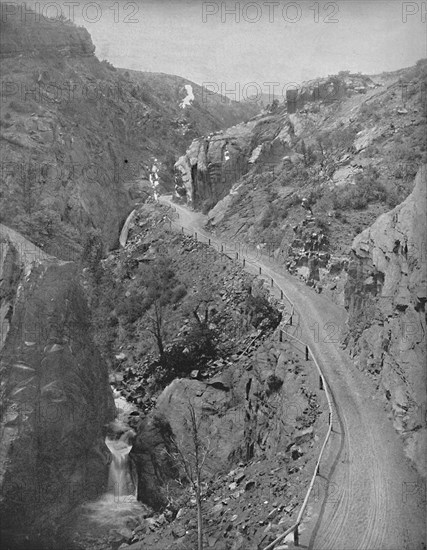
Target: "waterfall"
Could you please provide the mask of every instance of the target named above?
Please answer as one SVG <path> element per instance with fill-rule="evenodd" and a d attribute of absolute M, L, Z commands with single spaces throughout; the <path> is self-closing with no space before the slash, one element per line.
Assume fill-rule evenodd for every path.
<path fill-rule="evenodd" d="M 112 456 L 112 460 L 110 464 L 108 487 L 108 494 L 113 497 L 115 501 L 119 501 L 125 497 L 134 496 L 136 489 L 131 477 L 129 461 L 129 454 L 133 446 L 129 442 L 129 438 L 135 433 L 130 430 L 121 435 L 119 439 L 113 439 L 107 436 L 105 440 L 106 445 L 110 451 Z"/>
<path fill-rule="evenodd" d="M 133 440 L 136 435 L 134 431 L 124 422 L 120 412 L 129 406 L 125 400 L 121 403 L 120 398 L 116 398 L 116 403 L 120 403 L 118 418 L 109 424 L 105 444 L 111 454 L 111 461 L 109 467 L 109 477 L 107 491 L 96 500 L 85 502 L 80 508 L 80 512 L 71 528 L 71 538 L 76 539 L 79 548 L 92 548 L 94 537 L 106 541 L 102 548 L 110 548 L 110 536 L 113 532 L 117 538 L 117 531 L 128 528 L 131 523 L 139 526 L 147 508 L 137 501 L 136 494 L 137 481 L 132 478 L 131 461 L 129 454 L 133 445 Z"/>

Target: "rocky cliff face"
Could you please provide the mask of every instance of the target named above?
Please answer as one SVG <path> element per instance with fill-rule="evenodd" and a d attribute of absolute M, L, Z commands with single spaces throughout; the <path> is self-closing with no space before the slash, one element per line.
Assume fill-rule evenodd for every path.
<path fill-rule="evenodd" d="M 202 484 L 205 533 L 208 547 L 253 550 L 266 544 L 292 522 L 303 498 L 302 489 L 307 486 L 318 450 L 317 444 L 326 432 L 327 406 L 321 391 L 317 391 L 317 378 L 313 370 L 305 368 L 303 359 L 295 349 L 285 343 L 279 347 L 276 339 L 269 336 L 255 340 L 250 337 L 245 353 L 212 377 L 203 380 L 175 379 L 159 396 L 154 410 L 138 427 L 138 437 L 132 452 L 137 463 L 145 460 L 139 480 L 140 495 L 145 501 L 151 492 L 165 512 L 158 518 L 163 524 L 159 543 L 159 533 L 140 528 L 134 539 L 140 539 L 132 548 L 192 548 L 195 543 L 195 509 L 181 491 L 187 485 L 179 461 L 170 461 L 174 450 L 171 440 L 172 434 L 183 453 L 191 463 L 192 438 L 189 426 L 189 403 L 195 408 L 202 457 L 207 453 L 202 470 Z M 179 501 L 174 492 L 174 479 L 181 479 Z M 265 527 L 265 504 L 273 508 L 269 515 L 267 531 Z M 164 519 L 172 515 L 176 520 L 169 525 Z"/>
<path fill-rule="evenodd" d="M 22 14 L 20 5 L 12 4 L 2 14 L 1 28 L 2 68 L 1 92 L 2 100 L 0 153 L 5 160 L 1 173 L 1 193 L 0 220 L 27 236 L 38 246 L 59 258 L 71 260 L 79 253 L 87 231 L 94 228 L 99 230 L 107 248 L 114 248 L 118 243 L 119 230 L 135 201 L 142 201 L 153 194 L 149 179 L 149 170 L 155 155 L 158 159 L 162 189 L 172 188 L 172 169 L 177 151 L 184 150 L 195 137 L 246 119 L 255 110 L 255 106 L 228 101 L 217 95 L 205 96 L 201 86 L 193 85 L 194 101 L 183 109 L 181 103 L 186 94 L 185 85 L 190 81 L 174 76 L 116 69 L 107 62 L 100 62 L 94 54 L 95 48 L 87 31 L 64 21 L 53 21 L 29 12 Z"/>
<path fill-rule="evenodd" d="M 414 190 L 403 203 L 380 217 L 372 226 L 361 233 L 354 239 L 345 292 L 345 303 L 349 313 L 349 335 L 347 343 L 360 368 L 372 374 L 378 382 L 378 388 L 389 401 L 395 427 L 404 437 L 408 454 L 416 463 L 425 476 L 425 401 L 426 325 L 425 308 L 426 298 L 426 165 L 417 174 Z"/>
<path fill-rule="evenodd" d="M 188 405 L 193 404 L 199 423 L 199 436 L 203 442 L 209 441 L 209 451 L 206 461 L 205 477 L 210 478 L 220 472 L 226 472 L 235 465 L 258 459 L 274 460 L 282 450 L 283 457 L 290 455 L 293 447 L 298 445 L 301 430 L 308 430 L 307 434 L 313 433 L 313 426 L 319 413 L 319 403 L 316 392 L 309 391 L 308 387 L 315 387 L 315 376 L 306 379 L 300 356 L 284 343 L 279 348 L 275 339 L 263 336 L 258 342 L 252 335 L 247 338 L 246 352 L 239 360 L 238 356 L 220 372 L 205 380 L 176 379 L 159 395 L 153 413 L 138 425 L 138 437 L 132 452 L 138 461 L 144 461 L 147 451 L 147 441 L 155 442 L 150 446 L 150 459 L 144 463 L 146 470 L 151 472 L 149 491 L 145 490 L 149 485 L 142 486 L 140 477 L 140 493 L 144 502 L 155 487 L 154 495 L 159 499 L 157 504 L 165 502 L 165 487 L 167 479 L 176 474 L 164 449 L 171 450 L 171 435 L 184 451 L 191 448 L 191 433 L 188 427 Z M 311 441 L 313 435 L 308 435 L 303 442 Z"/>
<path fill-rule="evenodd" d="M 46 537 L 53 546 L 59 525 L 65 514 L 78 503 L 101 493 L 104 489 L 108 459 L 103 450 L 104 425 L 114 417 L 115 411 L 106 368 L 92 342 L 89 312 L 80 286 L 77 266 L 69 262 L 61 262 L 47 255 L 13 231 L 1 226 L 0 290 L 3 339 L 1 353 L 2 386 L 1 433 L 0 449 L 2 466 L 0 471 L 2 530 L 2 540 L 14 548 L 47 547 Z"/>
<path fill-rule="evenodd" d="M 414 67 L 370 77 L 342 72 L 336 75 L 303 84 L 290 99 L 271 105 L 246 124 L 195 141 L 176 165 L 182 180 L 178 182 L 177 193 L 208 214 L 210 228 L 225 239 L 242 240 L 264 250 L 290 271 L 300 276 L 309 284 L 333 291 L 335 300 L 343 304 L 342 282 L 339 277 L 345 270 L 347 258 L 354 237 L 381 215 L 403 201 L 412 190 L 416 171 L 426 160 L 424 123 L 425 105 L 422 92 L 427 76 L 427 60 L 420 60 Z M 239 135 L 239 147 L 235 147 L 233 140 Z"/>
<path fill-rule="evenodd" d="M 19 54 L 27 54 L 31 51 L 34 56 L 45 55 L 52 55 L 54 50 L 62 56 L 92 56 L 95 51 L 90 35 L 85 28 L 76 26 L 66 19 L 52 21 L 40 13 L 39 6 L 36 5 L 37 11 L 32 13 L 21 5 L 4 3 L 2 7 L 1 36 L 0 42 L 1 48 L 1 57 L 15 56 Z M 17 22 L 21 27 L 25 25 L 25 32 L 17 32 Z"/>
<path fill-rule="evenodd" d="M 288 94 L 291 99 L 282 105 L 269 105 L 264 112 L 245 124 L 240 124 L 221 132 L 216 132 L 206 137 L 194 140 L 186 153 L 175 164 L 178 179 L 176 191 L 178 195 L 185 196 L 187 201 L 196 207 L 204 205 L 211 207 L 227 195 L 234 183 L 238 182 L 251 168 L 256 168 L 256 172 L 271 170 L 279 165 L 284 157 L 292 153 L 292 148 L 307 131 L 306 122 L 294 114 L 296 109 L 303 110 L 306 103 L 322 102 L 326 105 L 336 102 L 357 93 L 364 93 L 375 86 L 370 78 L 360 75 L 344 75 L 319 79 L 306 83 L 293 94 Z M 310 127 L 307 133 L 312 133 L 314 128 Z"/>
<path fill-rule="evenodd" d="M 276 163 L 288 151 L 293 140 L 293 127 L 287 116 L 283 112 L 281 116 L 275 117 L 269 116 L 258 117 L 246 123 L 237 125 L 221 132 L 213 133 L 206 137 L 194 140 L 184 156 L 179 158 L 175 165 L 176 175 L 176 192 L 178 196 L 185 197 L 188 203 L 196 207 L 202 206 L 207 210 L 226 196 L 234 184 L 238 181 L 258 162 L 259 165 Z"/>

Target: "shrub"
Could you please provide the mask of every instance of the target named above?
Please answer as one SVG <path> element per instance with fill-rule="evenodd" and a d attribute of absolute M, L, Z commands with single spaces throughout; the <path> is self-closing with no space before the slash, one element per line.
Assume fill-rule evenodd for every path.
<path fill-rule="evenodd" d="M 356 175 L 356 184 L 348 184 L 339 188 L 335 188 L 332 192 L 333 209 L 341 209 L 343 210 L 354 209 L 358 210 L 366 208 L 369 203 L 378 202 L 385 202 L 387 195 L 387 191 L 383 184 L 380 180 L 378 171 L 374 168 L 370 168 L 363 174 Z"/>
<path fill-rule="evenodd" d="M 15 100 L 14 100 L 9 102 L 9 108 L 13 110 L 18 113 L 29 113 L 34 111 L 38 109 L 38 105 L 32 100 L 27 101 Z"/>
<path fill-rule="evenodd" d="M 181 300 L 186 296 L 187 292 L 187 291 L 186 287 L 182 284 L 180 284 L 173 290 L 171 300 L 172 303 L 175 304 Z"/>
<path fill-rule="evenodd" d="M 328 233 L 330 229 L 329 224 L 329 220 L 325 217 L 321 215 L 317 219 L 317 224 L 320 229 L 325 233 Z"/>
<path fill-rule="evenodd" d="M 365 103 L 363 104 L 360 109 L 359 114 L 361 116 L 361 120 L 366 120 L 370 118 L 371 118 L 375 121 L 379 120 L 381 118 L 379 114 L 378 115 L 379 107 L 378 102 L 374 102 L 369 104 Z"/>
<path fill-rule="evenodd" d="M 140 296 L 131 296 L 124 299 L 121 303 L 116 305 L 115 309 L 118 316 L 121 316 L 125 318 L 125 323 L 130 324 L 135 322 L 148 310 L 147 305 L 144 299 Z"/>
<path fill-rule="evenodd" d="M 195 366 L 206 358 L 213 358 L 216 354 L 216 346 L 217 336 L 215 332 L 208 327 L 206 323 L 195 323 L 191 328 L 184 341 L 184 345 L 189 351 L 190 358 Z"/>
<path fill-rule="evenodd" d="M 250 316 L 252 325 L 256 328 L 258 328 L 264 320 L 263 326 L 265 329 L 270 328 L 276 328 L 280 321 L 281 317 L 280 312 L 273 308 L 266 297 L 259 295 L 258 296 L 248 295 L 246 298 L 246 303 Z"/>
<path fill-rule="evenodd" d="M 268 396 L 275 392 L 276 392 L 281 388 L 283 384 L 283 380 L 275 375 L 276 374 L 272 374 L 267 377 L 265 384 L 266 389 L 265 390 L 266 395 Z"/>

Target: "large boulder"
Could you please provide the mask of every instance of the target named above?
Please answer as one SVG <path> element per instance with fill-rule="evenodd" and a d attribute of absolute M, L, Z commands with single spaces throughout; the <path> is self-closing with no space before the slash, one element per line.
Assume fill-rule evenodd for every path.
<path fill-rule="evenodd" d="M 138 472 L 138 499 L 158 509 L 166 504 L 168 487 L 182 468 L 182 462 L 174 451 L 176 443 L 184 456 L 191 462 L 191 454 L 194 447 L 190 407 L 195 411 L 197 426 L 197 436 L 201 442 L 203 462 L 203 480 L 210 480 L 218 474 L 227 472 L 238 463 L 262 457 L 272 459 L 291 446 L 299 429 L 306 428 L 315 420 L 309 420 L 312 408 L 311 396 L 301 390 L 302 379 L 299 373 L 298 362 L 286 353 L 278 353 L 274 344 L 267 341 L 259 346 L 250 360 L 230 364 L 220 373 L 207 380 L 176 379 L 163 390 L 151 415 L 142 421 L 137 429 L 137 438 L 132 451 L 132 456 L 136 463 Z"/>

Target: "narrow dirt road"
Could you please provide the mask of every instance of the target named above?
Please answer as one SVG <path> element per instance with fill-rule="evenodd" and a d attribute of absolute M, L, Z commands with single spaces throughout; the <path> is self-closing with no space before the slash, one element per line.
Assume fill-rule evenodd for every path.
<path fill-rule="evenodd" d="M 404 454 L 403 445 L 385 411 L 385 401 L 373 387 L 373 383 L 357 370 L 348 356 L 339 346 L 339 339 L 346 322 L 346 311 L 317 293 L 264 257 L 246 254 L 246 265 L 261 267 L 263 274 L 273 278 L 294 304 L 300 315 L 300 332 L 298 336 L 308 343 L 320 364 L 333 396 L 335 409 L 333 429 L 320 470 L 322 493 L 312 498 L 309 504 L 309 516 L 300 538 L 300 547 L 333 550 L 425 550 L 425 512 L 426 486 Z M 176 224 L 197 235 L 199 240 L 206 241 L 210 238 L 213 246 L 220 250 L 222 243 L 225 251 L 237 250 L 237 243 L 223 243 L 202 228 L 207 218 L 201 214 L 172 203 L 169 195 L 160 198 L 163 204 L 172 205 L 179 214 Z M 244 257 L 240 251 L 239 259 Z"/>

